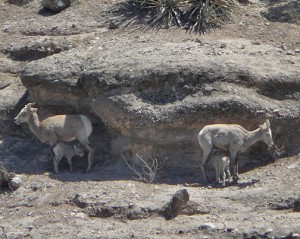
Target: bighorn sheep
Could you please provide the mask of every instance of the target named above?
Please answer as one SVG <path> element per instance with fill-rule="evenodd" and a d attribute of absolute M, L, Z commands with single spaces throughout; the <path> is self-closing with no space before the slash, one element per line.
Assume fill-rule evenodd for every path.
<path fill-rule="evenodd" d="M 92 125 L 89 119 L 85 116 L 80 114 L 76 115 L 57 115 L 47 118 L 42 121 L 39 120 L 37 112 L 37 108 L 31 107 L 36 103 L 29 103 L 24 107 L 14 119 L 16 124 L 27 123 L 30 129 L 33 133 L 41 142 L 50 144 L 52 148 L 59 142 L 69 142 L 77 139 L 83 147 L 88 158 L 88 166 L 85 172 L 89 172 L 91 168 L 93 156 L 93 149 L 89 142 L 88 138 L 92 132 Z"/>
<path fill-rule="evenodd" d="M 213 146 L 224 150 L 229 151 L 230 156 L 230 160 L 234 161 L 234 171 L 233 178 L 236 182 L 238 179 L 238 160 L 237 153 L 243 152 L 256 142 L 262 140 L 270 147 L 274 147 L 270 125 L 269 119 L 264 124 L 260 125 L 258 129 L 252 131 L 248 131 L 239 125 L 231 124 L 215 124 L 206 126 L 199 132 L 198 137 L 198 141 L 203 151 L 203 155 L 202 160 L 200 165 L 201 169 L 205 182 L 209 181 L 208 180 L 205 170 L 205 167 Z"/>
<path fill-rule="evenodd" d="M 216 176 L 216 182 L 218 183 L 220 180 L 220 176 L 221 174 L 222 181 L 222 185 L 225 186 L 226 175 L 230 184 L 231 180 L 231 176 L 229 168 L 230 164 L 230 158 L 222 152 L 219 150 L 214 149 L 211 154 L 211 158 L 210 160 L 215 170 Z"/>
<path fill-rule="evenodd" d="M 73 157 L 77 155 L 81 157 L 85 156 L 84 155 L 84 151 L 82 147 L 75 144 L 74 145 L 70 145 L 65 143 L 58 143 L 54 146 L 53 151 L 55 155 L 53 162 L 54 162 L 54 172 L 58 174 L 59 172 L 58 167 L 59 163 L 63 157 L 66 157 L 67 158 L 71 174 L 72 172 L 73 174 L 72 159 Z"/>

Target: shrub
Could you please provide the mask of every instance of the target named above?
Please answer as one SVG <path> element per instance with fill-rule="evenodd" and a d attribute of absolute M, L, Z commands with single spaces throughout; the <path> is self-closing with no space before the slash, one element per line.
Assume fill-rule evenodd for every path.
<path fill-rule="evenodd" d="M 158 171 L 160 170 L 164 163 L 164 161 L 160 162 L 158 161 L 156 157 L 149 156 L 146 158 L 141 157 L 140 155 L 136 154 L 133 158 L 134 160 L 130 162 L 122 155 L 121 155 L 124 160 L 129 168 L 134 174 L 133 178 L 136 180 L 145 182 L 149 183 L 154 182 L 157 176 Z"/>
<path fill-rule="evenodd" d="M 122 22 L 127 22 L 126 26 L 137 24 L 141 24 L 145 26 L 146 29 L 153 28 L 158 30 L 162 28 L 168 29 L 173 26 L 184 28 L 192 32 L 202 34 L 213 28 L 219 27 L 229 20 L 230 20 L 232 11 L 237 4 L 237 0 L 128 0 L 125 2 L 119 3 L 115 9 L 114 14 L 121 19 Z"/>

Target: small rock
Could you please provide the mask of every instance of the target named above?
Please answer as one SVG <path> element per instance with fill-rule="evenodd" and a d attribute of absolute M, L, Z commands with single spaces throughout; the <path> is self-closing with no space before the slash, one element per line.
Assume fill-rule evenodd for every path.
<path fill-rule="evenodd" d="M 117 29 L 118 27 L 114 22 L 110 21 L 108 25 L 108 29 L 114 30 L 112 29 Z"/>
<path fill-rule="evenodd" d="M 205 92 L 211 92 L 215 89 L 211 86 L 205 86 L 204 89 Z"/>
<path fill-rule="evenodd" d="M 194 41 L 194 42 L 198 43 L 202 43 L 202 42 L 199 38 L 195 38 Z"/>
<path fill-rule="evenodd" d="M 36 191 L 40 189 L 41 187 L 41 186 L 35 183 L 32 183 L 29 185 L 25 187 L 32 190 L 32 191 Z"/>
<path fill-rule="evenodd" d="M 294 56 L 295 54 L 295 52 L 293 51 L 286 51 L 288 52 L 285 54 L 290 55 Z"/>
<path fill-rule="evenodd" d="M 76 213 L 74 216 L 77 218 L 82 218 L 82 219 L 86 218 L 86 214 L 82 212 L 78 212 L 80 213 Z"/>
<path fill-rule="evenodd" d="M 8 33 L 9 32 L 9 28 L 10 27 L 6 26 L 4 27 L 3 28 L 3 32 Z"/>
<path fill-rule="evenodd" d="M 300 235 L 297 233 L 290 232 L 285 238 L 286 239 L 299 239 L 300 237 Z"/>
<path fill-rule="evenodd" d="M 184 85 L 183 88 L 184 91 L 188 92 L 190 89 L 191 88 L 187 85 Z"/>
<path fill-rule="evenodd" d="M 217 230 L 218 229 L 217 226 L 212 223 L 206 223 L 201 225 L 200 224 L 199 229 L 206 230 Z"/>
<path fill-rule="evenodd" d="M 75 194 L 74 198 L 70 200 L 75 204 L 75 205 L 81 208 L 86 208 L 88 205 L 86 198 L 84 196 L 77 194 Z"/>
<path fill-rule="evenodd" d="M 254 45 L 261 45 L 261 42 L 259 41 L 255 41 L 251 43 Z"/>
<path fill-rule="evenodd" d="M 281 49 L 286 50 L 287 50 L 287 46 L 285 45 L 281 45 Z"/>
<path fill-rule="evenodd" d="M 30 230 L 34 229 L 34 227 L 30 225 L 31 226 L 26 226 L 26 229 Z"/>
<path fill-rule="evenodd" d="M 226 49 L 227 45 L 226 43 L 222 43 L 220 46 L 220 48 L 224 49 L 225 47 Z"/>
<path fill-rule="evenodd" d="M 266 236 L 273 232 L 273 228 L 268 228 L 265 233 L 265 237 Z"/>
<path fill-rule="evenodd" d="M 19 186 L 20 186 L 22 181 L 21 178 L 17 177 L 13 177 L 9 183 L 12 188 L 15 189 L 19 188 Z"/>

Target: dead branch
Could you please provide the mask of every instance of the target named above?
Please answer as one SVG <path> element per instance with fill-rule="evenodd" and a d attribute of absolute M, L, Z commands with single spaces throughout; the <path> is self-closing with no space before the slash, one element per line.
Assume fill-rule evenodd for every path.
<path fill-rule="evenodd" d="M 146 182 L 152 182 L 155 180 L 158 171 L 163 164 L 164 163 L 159 164 L 158 159 L 149 155 L 148 158 L 150 159 L 146 160 L 142 157 L 140 155 L 136 154 L 136 161 L 133 163 L 129 163 L 127 159 L 122 155 L 121 155 L 127 165 L 130 169 L 135 175 L 134 179 Z"/>

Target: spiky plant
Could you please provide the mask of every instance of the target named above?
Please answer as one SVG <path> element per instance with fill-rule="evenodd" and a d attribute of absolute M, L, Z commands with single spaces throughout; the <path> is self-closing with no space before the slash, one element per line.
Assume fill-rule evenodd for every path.
<path fill-rule="evenodd" d="M 209 29 L 222 26 L 226 21 L 230 19 L 230 14 L 233 8 L 236 4 L 236 0 L 188 0 L 188 8 L 185 14 L 186 18 L 188 19 L 187 22 L 189 30 L 198 33 L 202 34 L 209 30 Z"/>
<path fill-rule="evenodd" d="M 159 29 L 164 26 L 167 29 L 171 27 L 172 25 L 176 25 L 180 27 L 184 24 L 182 24 L 182 19 L 181 19 L 183 14 L 182 5 L 185 1 L 183 0 L 139 0 L 142 1 L 142 6 L 145 8 L 149 9 L 151 16 L 148 22 L 150 28 L 155 28 Z"/>
<path fill-rule="evenodd" d="M 119 3 L 116 8 L 112 9 L 111 11 L 114 16 L 116 16 L 117 21 L 122 22 L 125 26 L 126 27 L 134 25 L 139 25 L 146 24 L 146 20 L 149 12 L 149 10 L 144 7 L 144 1 L 138 0 L 127 0 L 127 1 Z M 111 19 L 111 16 L 109 19 L 105 19 L 108 23 Z"/>
<path fill-rule="evenodd" d="M 114 16 L 117 16 L 116 21 L 121 22 L 125 26 L 130 26 L 138 24 L 143 25 L 146 29 L 151 28 L 161 29 L 163 27 L 167 29 L 174 25 L 181 27 L 187 27 L 190 32 L 202 34 L 212 28 L 219 27 L 230 19 L 232 10 L 237 4 L 237 0 L 127 0 L 126 2 L 120 3 L 116 9 L 112 11 Z"/>

